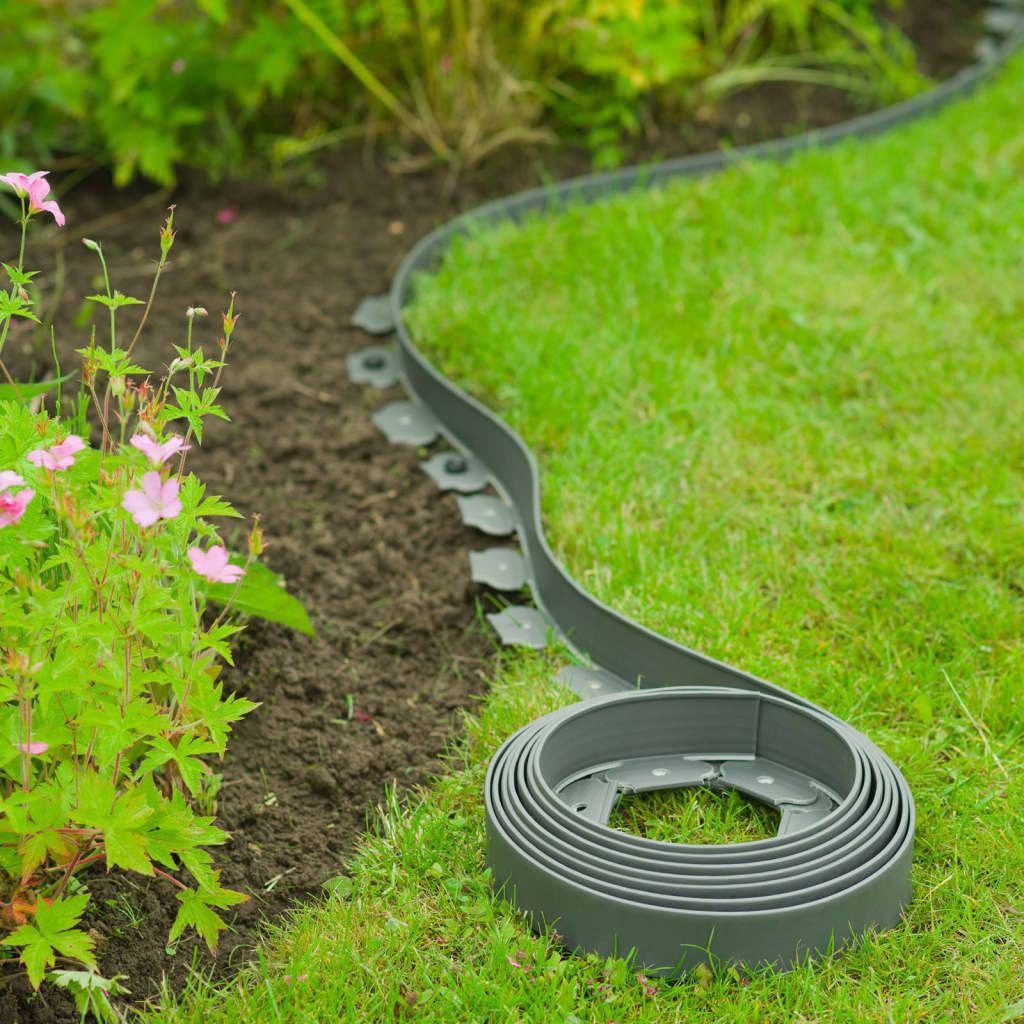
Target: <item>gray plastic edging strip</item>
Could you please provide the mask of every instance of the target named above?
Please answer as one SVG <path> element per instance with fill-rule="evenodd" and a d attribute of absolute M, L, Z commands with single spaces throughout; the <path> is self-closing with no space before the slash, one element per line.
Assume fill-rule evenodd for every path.
<path fill-rule="evenodd" d="M 781 968 L 849 944 L 868 929 L 894 927 L 909 901 L 915 810 L 909 786 L 893 763 L 862 734 L 800 696 L 680 645 L 622 616 L 584 591 L 555 557 L 541 527 L 539 469 L 525 442 L 486 407 L 446 379 L 415 347 L 401 313 L 413 294 L 413 275 L 433 268 L 455 235 L 478 225 L 512 220 L 571 201 L 589 202 L 636 187 L 707 174 L 750 159 L 782 159 L 802 150 L 881 132 L 937 110 L 977 86 L 1024 43 L 1023 24 L 982 61 L 922 95 L 881 111 L 788 139 L 580 178 L 492 202 L 451 221 L 420 241 L 401 264 L 389 295 L 406 389 L 440 422 L 442 433 L 477 464 L 511 506 L 534 599 L 552 628 L 599 669 L 602 693 L 616 677 L 627 691 L 564 708 L 525 727 L 503 744 L 489 766 L 485 791 L 489 862 L 497 886 L 540 927 L 554 927 L 568 946 L 624 955 L 633 950 L 644 968 L 673 977 L 703 962 L 769 963 Z M 747 791 L 768 802 L 780 778 L 788 779 L 787 792 L 775 800 L 785 825 L 773 840 L 705 848 L 652 842 L 606 828 L 607 812 L 622 791 L 656 788 L 683 779 Z M 819 792 L 814 802 L 798 795 Z"/>

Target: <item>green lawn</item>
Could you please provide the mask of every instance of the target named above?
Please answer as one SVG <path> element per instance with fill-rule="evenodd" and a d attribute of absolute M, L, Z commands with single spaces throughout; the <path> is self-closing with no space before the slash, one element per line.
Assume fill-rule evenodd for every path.
<path fill-rule="evenodd" d="M 1003 1022 L 1024 1017 L 1024 681 L 1021 633 L 1024 584 L 1024 59 L 1017 59 L 990 88 L 938 117 L 877 140 L 629 196 L 488 232 L 458 244 L 437 276 L 421 281 L 413 319 L 418 337 L 452 375 L 487 400 L 536 448 L 544 471 L 544 510 L 553 544 L 582 583 L 606 602 L 674 639 L 799 692 L 866 732 L 902 766 L 918 803 L 914 900 L 903 926 L 829 962 L 781 976 L 702 975 L 678 985 L 643 984 L 624 961 L 563 957 L 490 895 L 483 865 L 482 775 L 497 744 L 520 725 L 567 699 L 548 680 L 562 655 L 507 654 L 447 776 L 418 805 L 390 811 L 353 866 L 352 888 L 306 909 L 265 947 L 265 964 L 226 989 L 171 1002 L 149 1019 L 180 1024 L 354 1021 L 718 1024 Z M 765 826 L 726 801 L 697 808 L 686 793 L 664 812 L 719 839 Z"/>

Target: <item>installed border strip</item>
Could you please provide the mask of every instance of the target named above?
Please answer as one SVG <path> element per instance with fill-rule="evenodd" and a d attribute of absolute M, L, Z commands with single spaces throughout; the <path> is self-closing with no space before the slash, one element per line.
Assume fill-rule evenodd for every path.
<path fill-rule="evenodd" d="M 530 448 L 505 422 L 444 377 L 414 345 L 401 312 L 413 295 L 413 276 L 435 267 L 454 237 L 470 229 L 557 207 L 567 201 L 588 202 L 632 189 L 715 172 L 749 159 L 782 159 L 803 150 L 879 133 L 933 112 L 978 86 L 1024 44 L 1020 6 L 1003 6 L 1019 24 L 985 59 L 928 92 L 878 112 L 791 138 L 580 178 L 491 202 L 442 226 L 419 242 L 401 264 L 390 292 L 390 312 L 397 332 L 399 373 L 416 403 L 508 503 L 520 539 L 526 575 L 546 624 L 589 662 L 594 690 L 627 692 L 578 704 L 533 722 L 507 741 L 491 761 L 485 787 L 489 858 L 497 886 L 539 926 L 554 927 L 569 946 L 625 955 L 633 948 L 645 968 L 674 976 L 702 962 L 770 963 L 782 968 L 848 944 L 867 929 L 893 927 L 911 897 L 910 871 L 915 820 L 913 797 L 900 771 L 868 738 L 801 696 L 686 648 L 621 615 L 583 590 L 556 558 L 542 530 L 539 469 Z M 784 826 L 774 839 L 728 846 L 695 847 L 636 839 L 606 827 L 607 813 L 619 793 L 681 784 L 700 784 L 744 790 L 782 809 Z M 524 612 L 523 631 L 538 626 Z"/>

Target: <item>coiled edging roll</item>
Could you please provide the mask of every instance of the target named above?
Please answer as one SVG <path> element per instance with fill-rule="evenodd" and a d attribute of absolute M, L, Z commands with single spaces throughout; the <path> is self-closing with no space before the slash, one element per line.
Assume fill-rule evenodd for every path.
<path fill-rule="evenodd" d="M 889 759 L 861 734 L 827 713 L 785 698 L 720 687 L 685 686 L 618 694 L 573 705 L 530 723 L 505 742 L 490 764 L 485 789 L 488 859 L 496 886 L 539 926 L 554 929 L 568 949 L 583 948 L 605 956 L 630 954 L 650 972 L 673 978 L 703 963 L 787 967 L 852 943 L 866 930 L 893 927 L 910 899 L 914 806 L 908 786 Z M 638 838 L 606 827 L 607 816 L 621 793 L 698 784 L 738 789 L 779 808 L 783 820 L 777 838 L 719 846 L 674 844 Z"/>

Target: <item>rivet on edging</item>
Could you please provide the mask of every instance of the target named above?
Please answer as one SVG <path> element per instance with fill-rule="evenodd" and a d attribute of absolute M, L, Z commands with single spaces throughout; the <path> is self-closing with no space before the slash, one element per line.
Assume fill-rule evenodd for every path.
<path fill-rule="evenodd" d="M 379 388 L 386 388 L 396 383 L 400 376 L 400 368 L 396 350 L 392 346 L 376 345 L 348 355 L 346 361 L 349 377 L 354 383 L 367 384 Z"/>
<path fill-rule="evenodd" d="M 449 451 L 440 453 L 421 463 L 421 467 L 435 482 L 441 490 L 455 490 L 464 493 L 471 493 L 482 489 L 489 481 L 489 473 L 486 466 L 473 455 Z"/>
<path fill-rule="evenodd" d="M 610 672 L 595 666 L 569 665 L 560 669 L 556 676 L 556 680 L 585 700 L 610 694 L 635 689 L 629 683 Z"/>
<path fill-rule="evenodd" d="M 458 497 L 458 504 L 463 522 L 493 536 L 507 536 L 515 532 L 516 527 L 514 515 L 511 508 L 498 497 L 489 495 L 475 495 L 468 497 Z"/>
<path fill-rule="evenodd" d="M 374 423 L 392 443 L 402 443 L 420 446 L 432 443 L 437 437 L 440 431 L 440 424 L 432 412 L 423 405 L 409 401 L 394 401 L 373 414 L 372 419 Z"/>
<path fill-rule="evenodd" d="M 505 591 L 513 591 L 521 589 L 527 584 L 528 578 L 527 566 L 523 555 L 515 549 L 503 548 L 492 548 L 482 552 L 470 552 L 469 556 L 472 581 Z"/>
<path fill-rule="evenodd" d="M 369 297 L 362 300 L 351 318 L 351 323 L 356 327 L 370 334 L 378 335 L 388 333 L 394 329 L 395 322 L 389 293 L 377 296 Z"/>
<path fill-rule="evenodd" d="M 509 606 L 499 613 L 493 613 L 486 616 L 503 644 L 525 646 L 543 650 L 547 645 L 550 625 L 541 612 L 534 608 L 526 606 Z"/>

